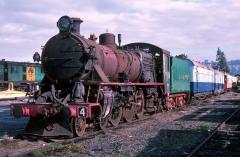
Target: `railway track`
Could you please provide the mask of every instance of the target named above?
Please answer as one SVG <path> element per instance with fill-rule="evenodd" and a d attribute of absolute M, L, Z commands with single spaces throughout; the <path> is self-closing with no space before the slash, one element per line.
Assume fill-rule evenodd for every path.
<path fill-rule="evenodd" d="M 192 151 L 187 157 L 195 157 L 214 156 L 219 157 L 217 156 L 226 157 L 235 157 L 240 156 L 240 108 L 237 108 L 235 111 L 230 114 L 227 118 L 217 125 L 215 129 L 197 146 Z"/>

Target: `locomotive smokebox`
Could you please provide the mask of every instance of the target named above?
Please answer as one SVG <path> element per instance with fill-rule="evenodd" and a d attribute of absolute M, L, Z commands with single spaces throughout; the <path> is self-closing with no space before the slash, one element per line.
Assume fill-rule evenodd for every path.
<path fill-rule="evenodd" d="M 104 45 L 114 50 L 115 48 L 116 50 L 115 35 L 111 33 L 103 33 L 105 34 L 101 34 L 99 37 L 99 44 Z"/>
<path fill-rule="evenodd" d="M 86 61 L 88 58 L 84 55 L 83 55 L 85 51 L 84 46 L 82 42 L 82 38 L 80 35 L 80 25 L 83 21 L 79 18 L 71 18 L 68 16 L 63 16 L 57 21 L 57 26 L 59 29 L 60 33 L 48 40 L 43 49 L 41 57 L 42 64 L 42 68 L 49 79 L 55 82 L 63 81 L 64 82 L 68 81 L 71 82 L 71 79 L 80 77 Z M 73 33 L 75 35 L 69 35 Z"/>
<path fill-rule="evenodd" d="M 72 27 L 71 32 L 77 35 L 80 35 L 80 25 L 83 21 L 79 18 L 71 18 L 73 22 L 73 26 Z"/>

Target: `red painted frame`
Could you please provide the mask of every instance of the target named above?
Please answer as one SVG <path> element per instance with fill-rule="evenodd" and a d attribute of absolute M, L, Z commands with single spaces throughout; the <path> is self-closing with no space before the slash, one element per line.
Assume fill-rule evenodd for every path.
<path fill-rule="evenodd" d="M 19 111 L 17 117 L 26 116 L 34 116 L 43 115 L 46 108 L 49 108 L 53 105 L 50 103 L 43 103 L 39 104 L 31 103 L 13 103 L 15 104 L 11 104 L 11 113 L 14 117 L 15 112 L 13 111 L 17 110 Z M 69 108 L 71 116 L 74 117 L 78 117 L 79 113 L 78 112 L 80 111 L 78 111 L 80 107 L 86 107 L 87 111 L 86 119 L 87 118 L 92 118 L 93 116 L 93 112 L 92 114 L 93 108 L 99 107 L 100 109 L 100 104 L 98 103 L 72 103 L 74 104 L 69 104 Z"/>
<path fill-rule="evenodd" d="M 116 82 L 87 82 L 90 84 L 104 86 L 164 86 L 164 83 L 142 83 L 126 82 L 127 83 L 123 82 L 125 83 L 120 82 L 122 83 Z"/>
<path fill-rule="evenodd" d="M 72 117 L 78 117 L 79 113 L 79 108 L 81 107 L 85 107 L 87 110 L 87 114 L 86 118 L 93 118 L 93 112 L 92 114 L 93 108 L 97 108 L 98 106 L 100 109 L 100 104 L 98 103 L 77 103 L 75 104 L 70 105 L 70 112 Z"/>

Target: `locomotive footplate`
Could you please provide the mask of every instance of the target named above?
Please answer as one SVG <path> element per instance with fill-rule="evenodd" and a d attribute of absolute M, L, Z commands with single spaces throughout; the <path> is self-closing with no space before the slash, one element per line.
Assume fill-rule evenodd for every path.
<path fill-rule="evenodd" d="M 23 117 L 30 117 L 24 133 L 26 135 L 34 136 L 55 137 L 63 136 L 66 137 L 73 137 L 74 133 L 78 131 L 74 122 L 78 119 L 92 119 L 99 115 L 100 105 L 99 103 L 73 103 L 68 104 L 68 107 L 57 107 L 53 105 L 55 104 L 49 103 L 39 103 L 41 104 L 33 103 L 17 103 L 11 104 L 11 113 L 14 117 L 18 118 Z"/>

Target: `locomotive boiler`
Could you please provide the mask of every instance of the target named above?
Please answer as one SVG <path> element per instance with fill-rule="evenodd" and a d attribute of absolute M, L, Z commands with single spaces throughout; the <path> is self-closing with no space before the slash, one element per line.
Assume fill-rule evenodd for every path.
<path fill-rule="evenodd" d="M 80 25 L 83 21 L 78 18 L 71 18 L 67 16 L 63 16 L 58 20 L 57 25 L 59 33 L 48 40 L 43 49 L 41 57 L 42 68 L 45 74 L 40 86 L 40 90 L 34 95 L 29 103 L 20 103 L 12 105 L 12 114 L 16 117 L 29 116 L 30 120 L 26 128 L 26 133 L 36 134 L 46 136 L 56 136 L 60 135 L 69 136 L 80 136 L 84 133 L 86 129 L 91 127 L 105 129 L 111 126 L 116 126 L 121 122 L 129 122 L 136 118 L 141 118 L 146 111 L 150 113 L 159 111 L 162 107 L 163 97 L 167 88 L 163 88 L 164 83 L 157 83 L 157 80 L 165 81 L 167 77 L 163 77 L 164 70 L 160 62 L 163 63 L 164 53 L 167 57 L 169 54 L 156 51 L 156 55 L 149 51 L 149 47 L 140 44 L 134 45 L 128 45 L 124 47 L 117 46 L 115 42 L 115 35 L 108 33 L 101 34 L 99 37 L 99 43 L 96 42 L 96 37 L 93 35 L 88 39 L 80 34 Z M 159 59 L 159 64 L 155 64 L 155 58 Z M 118 36 L 119 44 L 121 41 L 121 35 Z"/>
<path fill-rule="evenodd" d="M 117 81 L 119 74 L 126 74 L 127 78 L 131 81 L 138 81 L 140 77 L 141 73 L 141 53 L 136 53 L 117 49 L 115 42 L 115 36 L 110 33 L 105 33 L 100 35 L 99 40 L 99 44 L 96 43 L 93 35 L 88 39 L 87 39 L 80 35 L 80 24 L 82 21 L 78 18 L 70 18 L 64 15 L 57 23 L 60 33 L 53 37 L 48 41 L 44 47 L 42 54 L 42 66 L 44 71 L 48 78 L 53 82 L 76 82 L 82 80 L 86 80 L 91 72 L 95 70 L 102 82 Z M 145 54 L 146 57 L 151 58 L 151 55 Z"/>

